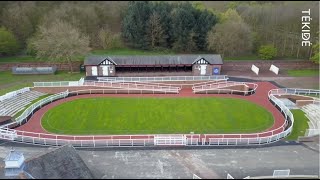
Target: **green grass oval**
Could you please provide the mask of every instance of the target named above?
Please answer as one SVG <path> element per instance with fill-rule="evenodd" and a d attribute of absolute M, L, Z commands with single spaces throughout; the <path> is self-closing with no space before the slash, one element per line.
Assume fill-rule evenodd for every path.
<path fill-rule="evenodd" d="M 170 133 L 174 134 L 181 133 L 251 133 L 264 131 L 272 126 L 274 122 L 272 114 L 261 106 L 245 100 L 232 98 L 130 98 L 98 97 L 100 98 L 91 98 L 79 99 L 64 103 L 49 110 L 44 116 L 41 121 L 43 128 L 50 132 L 58 134 L 87 135 L 128 134 L 165 134 Z"/>

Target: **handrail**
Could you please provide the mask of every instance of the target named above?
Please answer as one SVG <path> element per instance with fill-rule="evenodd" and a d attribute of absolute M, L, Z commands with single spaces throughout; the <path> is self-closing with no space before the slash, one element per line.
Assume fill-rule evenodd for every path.
<path fill-rule="evenodd" d="M 151 84 L 147 84 L 139 82 L 117 82 L 99 81 L 86 81 L 83 85 L 83 86 L 87 86 L 104 87 L 120 88 L 131 89 L 137 89 L 139 90 L 144 88 L 149 89 L 147 88 L 154 89 L 166 89 L 181 90 L 181 87 L 170 86 L 170 85 L 163 86 Z M 143 87 L 138 87 L 138 86 L 142 86 Z M 132 87 L 133 86 L 135 87 Z"/>
<path fill-rule="evenodd" d="M 17 95 L 18 94 L 20 94 L 30 91 L 30 87 L 26 87 L 22 88 L 18 90 L 10 92 L 9 92 L 1 96 L 0 97 L 0 102 L 13 97 Z"/>
<path fill-rule="evenodd" d="M 219 92 L 222 91 L 229 91 L 236 92 L 247 93 L 251 93 L 255 92 L 258 86 L 256 83 L 244 82 L 243 82 L 225 81 L 224 82 L 220 82 L 208 83 L 192 87 L 193 91 L 193 93 L 202 92 L 206 92 L 210 90 L 218 90 Z M 245 85 L 249 87 L 249 86 L 253 86 L 254 87 L 250 90 L 246 91 L 236 90 L 229 89 L 226 87 L 234 86 L 236 85 Z"/>
<path fill-rule="evenodd" d="M 132 81 L 186 81 L 205 80 L 215 80 L 228 79 L 227 75 L 215 75 L 213 76 L 170 76 L 160 77 L 162 76 L 154 77 L 100 77 L 96 78 L 99 80 L 110 81 L 127 81 L 125 82 Z"/>

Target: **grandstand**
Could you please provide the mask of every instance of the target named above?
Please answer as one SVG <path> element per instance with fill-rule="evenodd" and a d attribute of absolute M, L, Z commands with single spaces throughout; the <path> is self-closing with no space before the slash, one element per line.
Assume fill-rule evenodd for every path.
<path fill-rule="evenodd" d="M 319 124 L 320 120 L 320 111 L 319 111 L 320 109 L 319 104 L 310 104 L 306 105 L 301 108 L 306 114 L 306 116 L 309 120 L 309 128 L 312 129 L 318 129 L 320 128 Z"/>
<path fill-rule="evenodd" d="M 33 101 L 41 96 L 45 95 L 46 94 L 41 92 L 35 91 L 28 91 L 23 93 L 22 93 L 7 99 L 5 99 L 2 101 L 0 101 L 0 106 L 2 110 L 0 112 L 0 116 L 9 116 L 13 117 L 15 115 Z"/>

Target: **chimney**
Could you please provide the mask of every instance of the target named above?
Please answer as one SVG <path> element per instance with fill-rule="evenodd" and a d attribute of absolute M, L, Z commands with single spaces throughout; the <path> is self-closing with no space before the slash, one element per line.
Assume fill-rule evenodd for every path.
<path fill-rule="evenodd" d="M 5 163 L 5 176 L 17 176 L 22 172 L 23 172 L 24 163 L 25 159 L 23 155 L 23 153 L 18 152 L 13 149 L 11 149 L 9 155 L 4 159 Z"/>

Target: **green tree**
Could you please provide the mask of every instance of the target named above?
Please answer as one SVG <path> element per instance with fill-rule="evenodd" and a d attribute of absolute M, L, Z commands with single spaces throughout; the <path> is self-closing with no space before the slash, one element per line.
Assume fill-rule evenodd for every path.
<path fill-rule="evenodd" d="M 259 49 L 259 57 L 262 59 L 266 60 L 270 60 L 277 56 L 277 49 L 272 45 L 263 45 L 265 46 L 261 46 Z"/>
<path fill-rule="evenodd" d="M 223 14 L 223 18 L 222 22 L 214 26 L 208 35 L 208 49 L 217 53 L 222 54 L 222 56 L 238 56 L 251 54 L 252 50 L 253 40 L 252 32 L 250 28 L 240 17 L 235 10 L 230 10 Z"/>
<path fill-rule="evenodd" d="M 2 27 L 0 29 L 0 54 L 3 55 L 12 55 L 18 52 L 19 46 L 17 41 L 12 32 L 7 30 L 6 28 Z"/>
<path fill-rule="evenodd" d="M 43 25 L 39 27 L 39 31 L 33 41 L 32 44 L 36 50 L 37 58 L 49 58 L 47 59 L 57 62 L 57 61 L 68 62 L 71 72 L 73 72 L 72 63 L 74 61 L 78 61 L 80 56 L 86 55 L 90 51 L 89 44 L 89 37 L 82 35 L 78 29 L 65 22 L 60 20 L 57 20 L 48 25 Z"/>
<path fill-rule="evenodd" d="M 147 31 L 147 23 L 149 19 L 150 13 L 150 3 L 147 1 L 130 1 L 126 10 L 122 23 L 122 34 L 125 41 L 128 45 L 135 48 L 148 49 L 150 42 L 147 36 L 148 32 Z"/>

